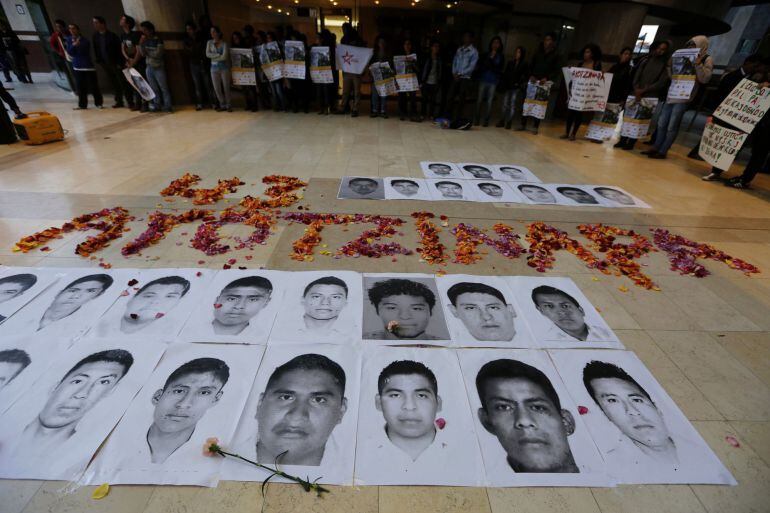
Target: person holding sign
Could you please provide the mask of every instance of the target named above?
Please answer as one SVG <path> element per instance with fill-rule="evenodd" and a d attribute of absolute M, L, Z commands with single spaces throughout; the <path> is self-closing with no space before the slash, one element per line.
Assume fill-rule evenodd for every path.
<path fill-rule="evenodd" d="M 399 88 L 398 101 L 400 118 L 403 122 L 408 116 L 411 121 L 421 122 L 417 112 L 417 103 L 416 92 L 419 87 L 417 80 L 417 57 L 413 52 L 412 42 L 408 38 L 403 41 L 403 47 L 404 55 L 400 56 L 394 57 L 394 66 L 396 70 L 396 80 Z"/>
<path fill-rule="evenodd" d="M 560 68 L 556 51 L 556 33 L 547 33 L 541 44 L 533 57 L 530 67 L 531 68 L 529 80 L 530 83 L 536 82 L 540 85 L 545 85 L 548 81 L 554 82 L 559 75 Z M 521 125 L 518 129 L 520 131 L 526 130 L 527 120 L 527 116 L 522 116 Z M 534 118 L 534 133 L 537 134 L 539 129 L 540 119 Z"/>
<path fill-rule="evenodd" d="M 699 50 L 691 64 L 686 56 L 674 60 L 674 56 L 669 62 L 668 72 L 671 77 L 680 76 L 693 76 L 692 83 L 692 89 L 686 98 L 671 97 L 672 89 L 676 89 L 676 80 L 674 80 L 669 88 L 669 94 L 659 116 L 655 141 L 652 148 L 642 153 L 653 159 L 665 159 L 668 151 L 675 140 L 679 130 L 682 118 L 689 105 L 694 99 L 701 84 L 705 85 L 710 81 L 714 65 L 713 60 L 707 53 L 709 42 L 707 36 L 697 35 L 688 41 L 685 48 Z"/>
<path fill-rule="evenodd" d="M 387 96 L 380 93 L 375 85 L 375 81 L 373 76 L 371 91 L 371 108 L 370 117 L 374 118 L 379 116 L 383 118 L 388 118 L 386 104 L 387 100 Z M 379 63 L 389 63 L 390 59 L 390 55 L 388 49 L 388 42 L 384 35 L 380 34 L 375 40 L 374 49 L 374 53 L 371 61 L 373 65 Z"/>
<path fill-rule="evenodd" d="M 582 51 L 583 60 L 578 64 L 578 68 L 582 68 L 591 69 L 595 71 L 602 71 L 602 52 L 598 45 L 590 43 L 585 45 Z M 566 122 L 565 133 L 559 138 L 574 141 L 578 130 L 583 121 L 583 112 L 578 110 L 568 109 Z"/>
<path fill-rule="evenodd" d="M 327 115 L 334 112 L 336 109 L 334 98 L 336 91 L 333 77 L 337 74 L 335 58 L 333 53 L 334 43 L 333 35 L 328 29 L 324 29 L 316 35 L 315 44 L 311 47 L 310 54 L 310 73 L 314 86 L 319 107 L 318 115 Z"/>

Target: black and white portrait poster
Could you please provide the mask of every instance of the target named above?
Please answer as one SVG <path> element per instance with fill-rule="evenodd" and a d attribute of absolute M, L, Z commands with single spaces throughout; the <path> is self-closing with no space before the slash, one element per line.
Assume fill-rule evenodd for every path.
<path fill-rule="evenodd" d="M 521 182 L 538 183 L 542 181 L 530 170 L 524 166 L 507 164 L 500 164 L 492 166 L 492 175 L 495 180 L 510 182 Z"/>
<path fill-rule="evenodd" d="M 123 69 L 123 73 L 128 83 L 137 91 L 144 101 L 150 101 L 155 98 L 155 94 L 153 90 L 146 81 L 139 71 L 138 71 L 132 67 Z"/>
<path fill-rule="evenodd" d="M 584 186 L 587 190 L 591 190 L 601 199 L 605 206 L 619 208 L 637 207 L 638 208 L 651 208 L 648 204 L 619 187 L 613 186 Z"/>
<path fill-rule="evenodd" d="M 505 349 L 465 349 L 457 351 L 459 357 L 484 463 L 488 486 L 611 486 L 613 482 L 604 471 L 604 463 L 590 435 L 558 374 L 544 351 Z"/>
<path fill-rule="evenodd" d="M 514 296 L 503 277 L 457 274 L 436 276 L 436 281 L 454 345 L 461 347 L 504 347 L 533 348 L 538 347 L 531 334 L 525 317 L 515 304 Z"/>
<path fill-rule="evenodd" d="M 397 200 L 419 200 L 430 201 L 431 197 L 427 182 L 423 179 L 407 177 L 388 177 L 384 179 L 385 187 L 385 198 Z"/>
<path fill-rule="evenodd" d="M 64 271 L 53 269 L 22 267 L 11 267 L 0 269 L 0 324 L 10 317 L 25 305 L 35 298 L 64 275 Z"/>
<path fill-rule="evenodd" d="M 441 179 L 452 178 L 456 179 L 463 178 L 463 174 L 456 165 L 456 164 L 449 162 L 421 161 L 420 166 L 425 178 L 430 178 Z"/>
<path fill-rule="evenodd" d="M 291 274 L 277 271 L 251 270 L 229 270 L 218 272 L 208 284 L 199 299 L 192 307 L 192 313 L 185 324 L 178 339 L 187 342 L 213 342 L 254 344 L 265 345 L 267 341 L 282 300 L 286 284 Z"/>
<path fill-rule="evenodd" d="M 312 345 L 268 346 L 232 443 L 222 439 L 223 446 L 247 458 L 269 466 L 277 464 L 288 473 L 328 484 L 352 484 L 353 476 L 361 362 L 360 348 L 339 345 L 313 344 Z M 264 481 L 270 473 L 232 458 L 226 458 L 222 470 L 222 479 L 244 481 Z"/>
<path fill-rule="evenodd" d="M 389 345 L 427 344 L 432 345 L 448 345 L 450 338 L 434 277 L 428 274 L 364 274 L 363 342 L 377 341 Z"/>
<path fill-rule="evenodd" d="M 6 410 L 52 365 L 58 361 L 60 356 L 71 346 L 70 338 L 64 338 L 44 336 L 40 337 L 29 336 L 3 340 L 0 344 L 0 414 Z"/>
<path fill-rule="evenodd" d="M 622 484 L 736 484 L 736 481 L 641 361 L 631 352 L 606 350 L 584 351 L 554 350 L 549 353 L 573 400 L 586 413 L 581 416 L 603 456 L 607 471 L 613 479 Z"/>
<path fill-rule="evenodd" d="M 465 184 L 470 186 L 475 189 L 475 200 L 481 202 L 496 202 L 519 203 L 525 203 L 520 195 L 510 182 L 497 181 L 493 180 L 475 180 Z"/>
<path fill-rule="evenodd" d="M 549 184 L 552 191 L 555 191 L 555 195 L 558 201 L 562 204 L 573 206 L 584 206 L 601 207 L 605 206 L 604 202 L 600 196 L 589 188 L 585 186 L 564 184 Z"/>
<path fill-rule="evenodd" d="M 352 271 L 314 271 L 304 272 L 284 273 L 286 291 L 270 337 L 271 344 L 297 343 L 306 344 L 319 343 L 342 344 L 350 344 L 360 341 L 361 335 L 362 299 L 362 279 L 360 274 Z"/>
<path fill-rule="evenodd" d="M 364 351 L 356 452 L 355 483 L 362 485 L 419 485 L 480 486 L 484 484 L 484 471 L 480 452 L 474 433 L 474 426 L 456 354 L 452 350 L 423 348 L 367 347 Z"/>
<path fill-rule="evenodd" d="M 315 46 L 310 48 L 310 76 L 313 83 L 318 84 L 329 84 L 333 83 L 333 74 L 331 65 L 330 48 L 327 46 Z"/>
<path fill-rule="evenodd" d="M 199 304 L 207 287 L 216 272 L 206 269 L 149 269 L 140 271 L 134 284 L 111 307 L 88 334 L 88 338 L 141 339 L 151 337 L 157 341 L 173 342 L 193 310 L 193 306 Z"/>
<path fill-rule="evenodd" d="M 174 344 L 169 347 L 157 367 L 134 400 L 85 474 L 82 482 L 89 484 L 160 484 L 216 486 L 223 458 L 203 458 L 201 452 L 207 438 L 216 437 L 226 441 L 232 438 L 258 369 L 264 349 L 260 346 L 209 344 Z"/>
<path fill-rule="evenodd" d="M 622 349 L 623 345 L 575 283 L 570 278 L 556 277 L 538 277 L 516 276 L 506 278 L 510 288 L 514 291 L 515 301 L 526 318 L 534 337 L 538 341 L 541 348 L 607 348 Z"/>
<path fill-rule="evenodd" d="M 0 428 L 0 478 L 28 479 L 77 480 L 93 455 L 124 413 L 133 398 L 145 383 L 164 351 L 165 345 L 149 340 L 120 343 L 112 340 L 83 340 L 72 347 L 44 372 L 5 413 Z"/>
<path fill-rule="evenodd" d="M 487 180 L 493 180 L 493 168 L 491 164 L 468 163 L 458 163 L 457 165 L 462 173 L 462 177 L 466 179 Z"/>
<path fill-rule="evenodd" d="M 426 179 L 433 201 L 476 201 L 476 196 L 472 188 L 473 183 L 471 180 L 453 179 Z"/>
<path fill-rule="evenodd" d="M 77 338 L 94 325 L 99 318 L 118 298 L 122 292 L 126 290 L 128 281 L 138 273 L 132 270 L 105 270 L 98 268 L 87 269 L 65 269 L 66 274 L 0 326 L 0 337 L 36 335 Z"/>
<path fill-rule="evenodd" d="M 531 204 L 554 205 L 562 205 L 567 204 L 567 200 L 556 193 L 555 188 L 549 184 L 537 183 L 515 183 L 511 186 L 521 195 L 525 202 Z"/>
<path fill-rule="evenodd" d="M 304 80 L 306 73 L 306 60 L 304 43 L 301 41 L 288 40 L 284 42 L 284 52 L 283 77 L 291 79 L 297 79 Z"/>
<path fill-rule="evenodd" d="M 341 179 L 338 194 L 338 199 L 365 199 L 380 200 L 385 199 L 384 184 L 382 178 L 374 177 L 348 176 Z"/>

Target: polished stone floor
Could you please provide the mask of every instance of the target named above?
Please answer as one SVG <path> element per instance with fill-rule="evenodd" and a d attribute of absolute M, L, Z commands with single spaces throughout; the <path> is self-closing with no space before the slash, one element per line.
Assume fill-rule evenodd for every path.
<path fill-rule="evenodd" d="M 246 194 L 258 195 L 263 189 L 260 178 L 270 174 L 291 174 L 310 181 L 302 205 L 316 212 L 376 213 L 404 217 L 419 209 L 447 215 L 450 224 L 463 221 L 486 227 L 502 221 L 523 229 L 528 221 L 546 221 L 582 241 L 575 227 L 583 222 L 601 222 L 648 233 L 649 227 L 660 227 L 723 250 L 760 267 L 765 272 L 750 278 L 713 261 L 705 264 L 713 274 L 703 279 L 674 274 L 661 252 L 646 258 L 644 270 L 663 288 L 661 292 L 645 291 L 620 278 L 597 273 L 566 252 L 559 253 L 552 275 L 573 278 L 629 348 L 641 358 L 740 483 L 736 486 L 620 486 L 612 489 L 564 488 L 339 487 L 320 500 L 291 485 L 270 484 L 264 499 L 257 483 L 222 482 L 215 490 L 189 487 L 118 486 L 102 501 L 91 500 L 92 487 L 73 489 L 63 482 L 0 481 L 1 512 L 240 512 L 271 511 L 418 513 L 427 512 L 768 512 L 770 469 L 770 175 L 759 175 L 751 191 L 738 191 L 698 179 L 709 168 L 703 163 L 684 158 L 694 139 L 684 137 L 665 161 L 650 161 L 637 153 L 614 150 L 610 144 L 560 141 L 561 125 L 546 125 L 538 136 L 492 128 L 458 132 L 393 119 L 324 117 L 313 114 L 196 112 L 186 107 L 171 115 L 130 113 L 125 109 L 73 111 L 74 98 L 46 82 L 12 90 L 25 111 L 45 110 L 58 115 L 68 132 L 65 141 L 33 148 L 19 144 L 0 147 L 0 263 L 7 265 L 92 266 L 99 262 L 78 258 L 72 251 L 83 234 L 52 241 L 48 252 L 12 253 L 11 248 L 20 237 L 103 207 L 124 206 L 137 218 L 129 235 L 140 233 L 150 211 L 190 208 L 185 200 L 164 201 L 157 192 L 187 170 L 203 177 L 202 187 L 213 186 L 218 178 L 241 177 L 247 184 L 214 208 L 223 208 Z M 548 182 L 620 185 L 653 206 L 648 210 L 637 210 L 453 203 L 336 201 L 337 178 L 345 175 L 420 176 L 419 160 L 432 160 L 522 164 Z M 302 235 L 302 225 L 280 225 L 267 244 L 254 250 L 247 265 L 289 270 L 335 268 L 363 271 L 434 272 L 416 257 L 382 260 L 317 258 L 311 263 L 288 260 L 291 242 Z M 176 230 L 158 245 L 131 259 L 120 256 L 121 239 L 98 255 L 116 267 L 162 267 L 203 265 L 219 269 L 227 258 L 243 258 L 245 251 L 210 258 L 188 247 L 190 229 Z M 509 260 L 491 253 L 473 267 L 450 263 L 445 270 L 478 274 L 535 274 L 523 259 Z M 328 229 L 323 242 L 333 249 L 351 238 L 355 230 Z M 405 229 L 402 244 L 415 248 L 418 238 L 412 229 Z M 453 242 L 446 229 L 441 238 L 451 249 Z M 735 436 L 741 446 L 727 444 L 725 436 Z"/>

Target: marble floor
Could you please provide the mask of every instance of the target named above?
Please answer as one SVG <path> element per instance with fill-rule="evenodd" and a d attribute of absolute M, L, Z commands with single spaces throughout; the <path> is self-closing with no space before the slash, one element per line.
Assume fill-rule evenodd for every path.
<path fill-rule="evenodd" d="M 408 220 L 411 212 L 424 209 L 449 216 L 449 224 L 463 221 L 486 227 L 502 221 L 524 230 L 525 224 L 539 219 L 564 230 L 583 242 L 576 225 L 600 221 L 645 233 L 657 226 L 717 248 L 760 267 L 764 272 L 750 278 L 715 261 L 704 264 L 713 274 L 703 279 L 672 273 L 662 252 L 646 257 L 644 270 L 662 287 L 660 292 L 641 290 L 627 280 L 590 270 L 569 253 L 560 252 L 551 275 L 573 277 L 629 349 L 637 353 L 740 483 L 736 486 L 620 486 L 612 489 L 568 488 L 332 487 L 332 493 L 320 500 L 293 485 L 269 484 L 264 498 L 257 483 L 222 482 L 216 489 L 163 486 L 115 486 L 104 500 L 91 500 L 92 487 L 75 488 L 63 482 L 0 481 L 1 512 L 239 512 L 270 511 L 417 513 L 429 512 L 768 512 L 770 466 L 770 175 L 759 175 L 752 190 L 738 191 L 698 179 L 709 168 L 703 163 L 685 158 L 693 136 L 674 147 L 668 160 L 654 161 L 604 145 L 559 140 L 561 124 L 545 124 L 539 136 L 490 128 L 459 132 L 397 120 L 299 114 L 195 111 L 188 107 L 171 114 L 140 114 L 121 109 L 72 111 L 76 99 L 45 82 L 11 90 L 25 111 L 48 111 L 58 115 L 68 132 L 65 141 L 33 148 L 19 144 L 0 147 L 0 263 L 7 265 L 96 266 L 99 261 L 79 258 L 72 250 L 83 234 L 52 241 L 47 252 L 13 253 L 10 248 L 20 237 L 103 207 L 124 206 L 137 218 L 128 236 L 141 232 L 149 212 L 191 208 L 185 200 L 164 201 L 158 191 L 188 170 L 203 177 L 202 187 L 214 186 L 217 178 L 239 177 L 247 184 L 212 208 L 224 208 L 242 196 L 262 193 L 261 176 L 287 173 L 310 181 L 301 206 L 314 212 L 395 214 Z M 419 161 L 432 160 L 503 162 L 526 165 L 546 182 L 612 184 L 622 186 L 652 206 L 650 210 L 581 208 L 486 204 L 336 201 L 337 180 L 343 175 L 420 176 Z M 176 230 L 156 246 L 131 259 L 120 256 L 121 239 L 97 255 L 116 267 L 159 267 L 204 265 L 219 270 L 226 259 L 251 255 L 248 266 L 290 270 L 331 268 L 376 271 L 413 272 L 435 271 L 416 257 L 401 257 L 396 260 L 314 258 L 313 263 L 288 260 L 291 242 L 302 235 L 302 225 L 280 225 L 264 247 L 209 258 L 188 246 L 190 230 Z M 449 264 L 445 271 L 479 274 L 535 274 L 522 258 L 510 261 L 494 253 L 472 266 Z M 330 229 L 324 232 L 324 243 L 333 249 L 352 237 L 352 232 Z M 417 245 L 416 232 L 405 229 L 400 242 L 410 248 Z M 452 249 L 454 242 L 446 229 L 440 237 Z M 726 442 L 727 435 L 738 439 L 737 447 Z"/>

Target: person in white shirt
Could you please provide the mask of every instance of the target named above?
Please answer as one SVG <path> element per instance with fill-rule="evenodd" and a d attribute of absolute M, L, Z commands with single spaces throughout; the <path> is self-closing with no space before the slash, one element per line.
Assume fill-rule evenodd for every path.
<path fill-rule="evenodd" d="M 340 314 L 347 304 L 348 288 L 346 283 L 341 279 L 334 276 L 328 276 L 314 280 L 305 287 L 301 303 L 304 311 L 303 318 L 304 331 L 310 334 L 329 335 L 334 329 L 334 325 Z"/>
<path fill-rule="evenodd" d="M 58 293 L 44 313 L 39 322 L 37 329 L 39 331 L 51 324 L 70 316 L 76 312 L 87 303 L 95 299 L 105 292 L 113 283 L 113 278 L 106 274 L 98 274 L 96 275 L 87 275 L 73 281 Z"/>
<path fill-rule="evenodd" d="M 150 450 L 151 462 L 155 464 L 162 464 L 178 449 L 190 440 L 198 422 L 210 408 L 216 405 L 222 396 L 224 387 L 229 378 L 229 367 L 224 361 L 214 358 L 199 358 L 184 363 L 169 375 L 163 387 L 154 393 L 151 400 L 154 406 L 153 421 L 146 434 L 146 442 Z"/>
<path fill-rule="evenodd" d="M 273 289 L 272 283 L 266 278 L 259 276 L 247 276 L 233 281 L 226 285 L 219 294 L 214 305 L 212 327 L 215 334 L 220 335 L 238 335 L 248 327 L 251 320 L 261 312 L 270 302 Z"/>
<path fill-rule="evenodd" d="M 123 315 L 120 320 L 120 332 L 127 334 L 134 333 L 144 329 L 169 313 L 189 291 L 190 283 L 187 279 L 179 276 L 167 276 L 150 281 L 146 284 L 128 301 Z"/>
<path fill-rule="evenodd" d="M 402 339 L 419 340 L 439 340 L 439 337 L 426 332 L 436 303 L 435 295 L 427 286 L 419 282 L 405 279 L 395 278 L 377 282 L 368 291 L 368 297 L 381 321 L 383 329 L 377 331 L 365 332 L 363 338 L 375 340 L 398 340 Z"/>
<path fill-rule="evenodd" d="M 512 305 L 508 304 L 503 294 L 493 287 L 482 283 L 461 282 L 451 286 L 447 291 L 447 295 L 450 301 L 449 309 L 454 316 L 462 321 L 469 333 L 479 341 L 512 341 L 516 333 L 514 322 L 516 314 Z"/>
<path fill-rule="evenodd" d="M 575 298 L 563 291 L 550 286 L 542 285 L 532 290 L 531 297 L 533 302 L 540 313 L 552 322 L 555 328 L 552 332 L 554 338 L 562 338 L 580 341 L 595 340 L 607 340 L 611 337 L 608 331 L 601 327 L 588 324 L 585 320 L 585 313 L 583 309 Z"/>
<path fill-rule="evenodd" d="M 637 449 L 652 459 L 672 463 L 678 462 L 677 449 L 660 411 L 647 392 L 629 375 L 621 368 L 611 363 L 596 361 L 590 361 L 583 370 L 583 381 L 589 394 L 607 417 L 633 444 Z"/>
<path fill-rule="evenodd" d="M 409 360 L 391 362 L 382 370 L 378 379 L 378 393 L 375 399 L 375 408 L 382 412 L 385 422 L 384 430 L 387 437 L 396 447 L 405 453 L 414 461 L 432 444 L 436 436 L 435 416 L 441 409 L 441 399 L 438 393 L 437 381 L 433 372 L 422 363 Z"/>
<path fill-rule="evenodd" d="M 477 413 L 481 423 L 486 430 L 497 438 L 505 453 L 509 467 L 516 473 L 576 473 L 580 471 L 576 464 L 567 438 L 575 432 L 574 418 L 568 410 L 562 409 L 559 398 L 549 379 L 542 371 L 525 363 L 509 359 L 498 359 L 484 364 L 476 376 L 476 386 L 481 405 Z"/>
<path fill-rule="evenodd" d="M 333 430 L 342 420 L 347 408 L 347 399 L 345 395 L 345 372 L 338 364 L 327 357 L 319 354 L 302 354 L 276 368 L 271 375 L 259 399 L 256 415 L 258 426 L 256 449 L 258 463 L 315 466 L 321 465 L 329 438 Z"/>

